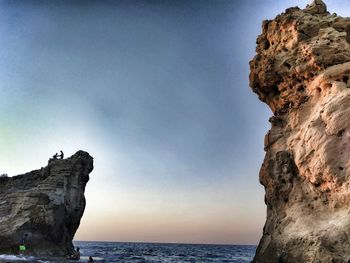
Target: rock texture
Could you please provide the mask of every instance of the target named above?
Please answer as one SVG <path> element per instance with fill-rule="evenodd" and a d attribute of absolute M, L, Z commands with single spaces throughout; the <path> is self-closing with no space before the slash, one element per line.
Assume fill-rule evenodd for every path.
<path fill-rule="evenodd" d="M 260 171 L 260 182 L 264 185 L 266 193 L 267 217 L 262 238 L 259 244 L 254 261 L 259 263 L 290 262 L 350 262 L 350 130 L 350 18 L 344 18 L 328 12 L 325 4 L 321 0 L 317 0 L 303 10 L 296 7 L 290 8 L 273 20 L 263 22 L 262 33 L 257 40 L 257 54 L 251 62 L 250 85 L 259 98 L 269 106 L 274 114 L 270 121 L 272 126 L 265 138 L 266 155 Z"/>
<path fill-rule="evenodd" d="M 18 253 L 19 242 L 24 238 L 28 253 L 35 255 L 57 256 L 66 254 L 72 251 L 73 247 L 72 242 L 75 233 L 79 226 L 81 218 L 83 214 L 85 206 L 84 190 L 89 178 L 89 174 L 93 168 L 93 159 L 87 152 L 79 151 L 69 158 L 60 160 L 49 160 L 49 164 L 44 168 L 13 177 L 0 177 L 0 254 L 9 253 Z"/>

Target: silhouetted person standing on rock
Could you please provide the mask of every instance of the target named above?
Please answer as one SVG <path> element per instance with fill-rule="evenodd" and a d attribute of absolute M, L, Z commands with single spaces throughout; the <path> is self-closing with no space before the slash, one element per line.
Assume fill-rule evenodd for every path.
<path fill-rule="evenodd" d="M 59 158 L 62 159 L 64 158 L 64 154 L 62 150 L 60 152 L 61 154 L 57 156 L 61 157 Z"/>

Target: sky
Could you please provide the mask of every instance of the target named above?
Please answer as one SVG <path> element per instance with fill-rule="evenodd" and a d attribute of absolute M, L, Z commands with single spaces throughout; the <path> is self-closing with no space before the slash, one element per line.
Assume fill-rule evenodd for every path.
<path fill-rule="evenodd" d="M 45 166 L 52 155 L 62 149 L 67 157 L 79 150 L 88 151 L 94 158 L 94 168 L 86 189 L 87 206 L 75 240 L 242 244 L 257 244 L 261 236 L 265 217 L 264 190 L 258 180 L 258 173 L 264 156 L 263 139 L 269 128 L 268 119 L 272 114 L 266 105 L 259 101 L 248 85 L 249 63 L 255 53 L 255 40 L 261 29 L 262 20 L 271 19 L 291 6 L 305 7 L 310 1 L 241 0 L 183 1 L 158 0 L 140 1 L 91 1 L 38 1 L 0 0 L 0 173 L 7 173 L 12 176 Z M 349 1 L 330 1 L 326 2 L 329 10 L 343 16 L 350 16 Z"/>

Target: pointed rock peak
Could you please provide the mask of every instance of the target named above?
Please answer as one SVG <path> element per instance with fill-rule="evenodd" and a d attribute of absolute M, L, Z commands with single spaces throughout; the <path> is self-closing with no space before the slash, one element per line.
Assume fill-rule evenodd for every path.
<path fill-rule="evenodd" d="M 325 3 L 321 0 L 314 0 L 312 4 L 305 6 L 307 7 L 303 10 L 311 14 L 326 14 L 327 12 L 327 7 Z"/>

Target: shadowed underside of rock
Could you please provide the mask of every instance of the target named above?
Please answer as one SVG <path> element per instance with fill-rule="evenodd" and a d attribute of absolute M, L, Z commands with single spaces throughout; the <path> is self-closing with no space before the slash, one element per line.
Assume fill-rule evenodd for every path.
<path fill-rule="evenodd" d="M 93 159 L 87 152 L 79 151 L 69 158 L 60 160 L 50 160 L 46 167 L 25 174 L 7 178 L 0 178 L 0 254 L 7 253 L 18 253 L 19 241 L 24 238 L 27 247 L 28 253 L 36 255 L 64 255 L 72 251 L 73 247 L 72 242 L 75 233 L 79 226 L 85 207 L 85 200 L 84 193 L 86 184 L 89 179 L 89 174 L 93 169 Z"/>
<path fill-rule="evenodd" d="M 323 262 L 348 262 L 350 258 L 350 81 L 350 19 L 337 16 L 328 12 L 324 3 L 318 0 L 303 9 L 296 7 L 290 8 L 273 20 L 263 22 L 262 34 L 257 39 L 257 54 L 251 62 L 250 86 L 263 102 L 269 105 L 274 115 L 270 120 L 272 126 L 265 138 L 266 155 L 260 171 L 260 182 L 264 185 L 266 193 L 267 217 L 262 237 L 253 262 Z"/>

